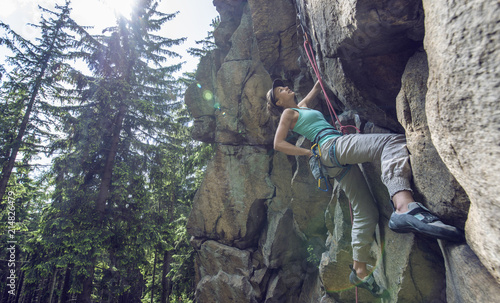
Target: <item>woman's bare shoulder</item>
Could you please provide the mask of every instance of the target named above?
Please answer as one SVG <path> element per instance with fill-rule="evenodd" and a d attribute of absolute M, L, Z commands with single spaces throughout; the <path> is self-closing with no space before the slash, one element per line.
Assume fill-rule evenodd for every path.
<path fill-rule="evenodd" d="M 288 119 L 292 119 L 296 116 L 298 116 L 298 112 L 295 110 L 291 108 L 287 108 L 283 111 L 282 116 L 283 118 Z"/>

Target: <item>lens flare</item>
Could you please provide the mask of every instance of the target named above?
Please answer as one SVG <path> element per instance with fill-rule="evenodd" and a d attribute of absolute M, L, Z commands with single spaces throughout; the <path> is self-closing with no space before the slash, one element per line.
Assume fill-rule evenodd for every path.
<path fill-rule="evenodd" d="M 202 87 L 200 83 L 197 83 L 197 87 L 200 88 Z"/>
<path fill-rule="evenodd" d="M 211 101 L 213 98 L 213 93 L 211 91 L 207 90 L 205 90 L 202 95 L 205 100 L 207 101 Z"/>

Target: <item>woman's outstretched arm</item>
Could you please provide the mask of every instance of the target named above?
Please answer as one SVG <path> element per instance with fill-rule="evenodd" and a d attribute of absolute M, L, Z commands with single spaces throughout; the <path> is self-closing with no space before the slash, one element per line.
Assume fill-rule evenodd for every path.
<path fill-rule="evenodd" d="M 309 108 L 313 101 L 321 91 L 321 86 L 319 81 L 316 81 L 315 85 L 314 86 L 305 98 L 302 99 L 298 104 L 299 107 L 305 107 Z"/>

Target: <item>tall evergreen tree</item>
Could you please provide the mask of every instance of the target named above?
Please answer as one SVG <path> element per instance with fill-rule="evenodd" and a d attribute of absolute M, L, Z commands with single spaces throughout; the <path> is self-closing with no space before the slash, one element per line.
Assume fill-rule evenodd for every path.
<path fill-rule="evenodd" d="M 4 76 L 4 80 L 2 84 L 2 130 L 1 141 L 2 139 L 1 156 L 0 201 L 2 200 L 6 192 L 10 178 L 20 151 L 22 150 L 25 157 L 29 157 L 36 153 L 36 145 L 49 134 L 46 131 L 48 124 L 43 115 L 45 111 L 44 107 L 47 96 L 51 94 L 61 77 L 65 59 L 69 56 L 68 50 L 73 42 L 72 36 L 67 31 L 70 10 L 68 1 L 64 6 L 56 6 L 56 12 L 41 8 L 44 13 L 49 14 L 49 19 L 42 15 L 41 22 L 37 25 L 32 25 L 41 30 L 41 37 L 37 38 L 37 43 L 33 43 L 17 34 L 1 21 L 0 26 L 6 33 L 6 37 L 0 38 L 0 44 L 6 45 L 14 54 L 6 60 L 12 70 Z"/>
<path fill-rule="evenodd" d="M 144 300 L 167 302 L 173 296 L 193 300 L 193 253 L 185 227 L 185 223 L 196 189 L 199 185 L 204 166 L 211 153 L 211 146 L 195 143 L 189 137 L 190 118 L 181 100 L 182 85 L 171 76 L 181 65 L 168 66 L 168 58 L 178 56 L 169 50 L 171 46 L 181 43 L 184 39 L 170 39 L 154 34 L 176 15 L 159 13 L 154 1 L 141 0 L 136 12 L 130 19 L 119 18 L 116 26 L 105 30 L 101 35 L 92 36 L 69 17 L 69 2 L 64 6 L 56 6 L 55 12 L 40 8 L 52 18 L 43 20 L 37 27 L 42 33 L 37 43 L 32 43 L 15 34 L 6 24 L 0 24 L 8 35 L 0 41 L 11 48 L 14 54 L 9 60 L 11 67 L 7 72 L 0 66 L 2 85 L 2 118 L 0 122 L 0 153 L 6 166 L 15 142 L 21 142 L 17 152 L 24 158 L 14 164 L 16 174 L 11 174 L 8 186 L 14 186 L 23 211 L 18 215 L 25 232 L 22 255 L 19 259 L 24 265 L 16 298 L 17 302 L 75 300 L 79 302 L 102 301 L 137 302 Z M 50 175 L 36 183 L 30 177 L 31 157 L 41 151 L 47 151 L 46 142 L 50 142 L 49 149 L 55 155 Z M 74 58 L 83 59 L 91 73 L 78 71 L 67 63 Z M 44 50 L 47 66 L 33 64 Z M 16 141 L 25 117 L 28 122 L 21 141 Z M 60 27 L 59 36 L 53 31 L 58 23 Z M 46 195 L 39 189 L 51 190 Z M 54 43 L 51 53 L 47 47 Z M 6 289 L 0 281 L 0 290 Z M 31 113 L 26 115 L 31 104 Z"/>
<path fill-rule="evenodd" d="M 171 111 L 182 104 L 178 99 L 180 87 L 172 75 L 181 65 L 166 66 L 167 58 L 177 55 L 167 49 L 180 43 L 185 39 L 170 39 L 153 34 L 176 15 L 157 12 L 157 4 L 152 1 L 141 1 L 131 19 L 120 18 L 115 27 L 107 29 L 101 36 L 82 35 L 81 54 L 92 74 L 89 78 L 75 72 L 71 83 L 77 87 L 71 94 L 78 100 L 77 104 L 68 104 L 60 114 L 67 136 L 54 144 L 62 154 L 54 162 L 55 189 L 53 217 L 47 216 L 46 220 L 53 222 L 46 225 L 45 234 L 50 237 L 57 235 L 61 248 L 56 256 L 64 266 L 72 268 L 73 291 L 79 293 L 78 302 L 90 302 L 94 280 L 99 279 L 109 293 L 121 293 L 131 301 L 136 289 L 141 288 L 139 265 L 145 262 L 144 251 L 150 243 L 142 243 L 154 233 L 153 228 L 143 217 L 151 202 L 146 183 L 152 153 L 160 132 L 167 134 L 176 127 L 171 115 Z M 111 267 L 107 269 L 99 265 L 104 263 Z M 119 281 L 118 285 L 113 285 L 112 281 Z"/>

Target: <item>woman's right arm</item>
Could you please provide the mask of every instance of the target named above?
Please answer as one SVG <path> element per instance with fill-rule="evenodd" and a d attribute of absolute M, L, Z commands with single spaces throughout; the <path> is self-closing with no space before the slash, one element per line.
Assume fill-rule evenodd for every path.
<path fill-rule="evenodd" d="M 310 108 L 312 103 L 312 102 L 322 90 L 320 83 L 318 79 L 313 87 L 306 97 L 305 96 L 299 104 L 298 102 L 298 107 L 305 107 Z"/>
<path fill-rule="evenodd" d="M 313 156 L 311 150 L 299 147 L 296 146 L 290 143 L 285 140 L 289 129 L 291 129 L 292 122 L 294 118 L 295 111 L 290 109 L 285 109 L 281 116 L 279 124 L 274 139 L 274 149 L 282 152 L 288 155 L 296 155 Z"/>

